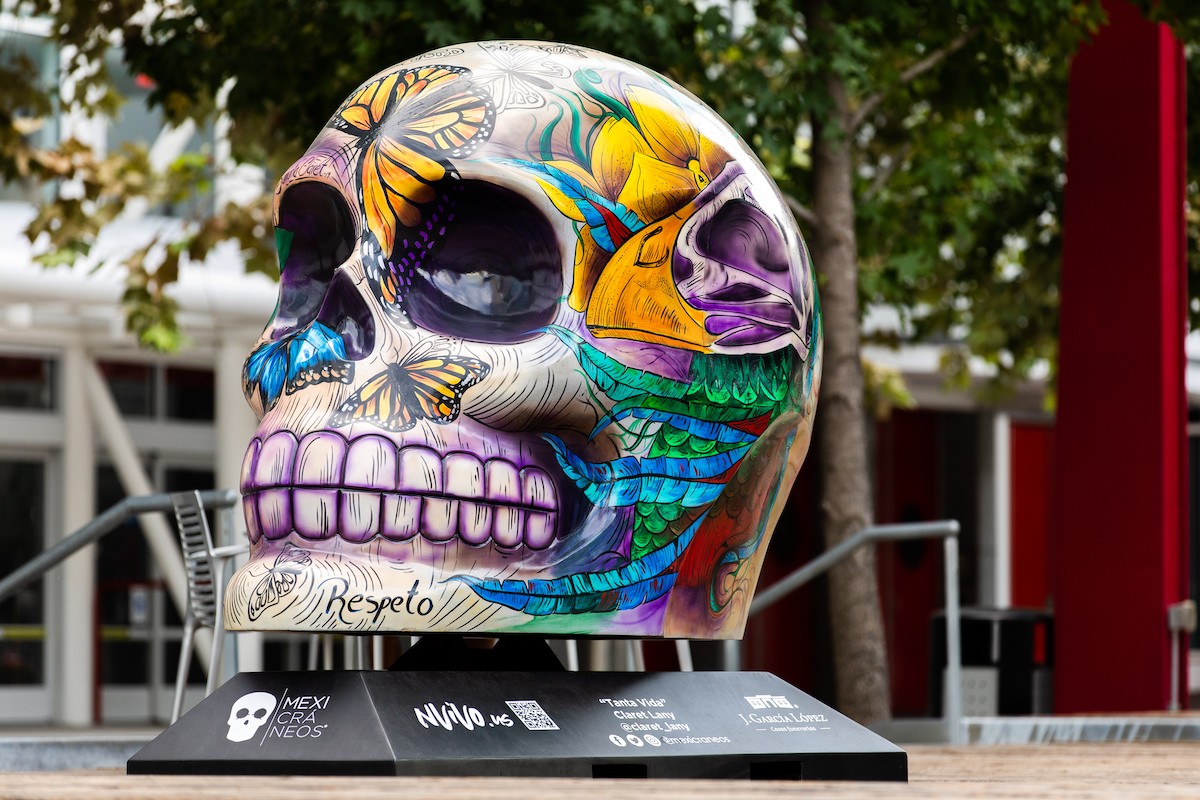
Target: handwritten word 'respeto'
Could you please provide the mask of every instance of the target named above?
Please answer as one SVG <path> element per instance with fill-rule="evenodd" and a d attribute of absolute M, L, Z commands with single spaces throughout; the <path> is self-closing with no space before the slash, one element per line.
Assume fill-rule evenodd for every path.
<path fill-rule="evenodd" d="M 416 579 L 406 595 L 382 596 L 359 592 L 349 596 L 349 581 L 340 577 L 331 577 L 322 582 L 320 588 L 329 590 L 330 594 L 324 608 L 324 615 L 336 614 L 342 623 L 350 624 L 357 619 L 368 618 L 371 624 L 377 623 L 381 616 L 389 612 L 425 617 L 433 612 L 434 601 L 428 597 L 421 597 L 418 593 L 420 581 Z"/>

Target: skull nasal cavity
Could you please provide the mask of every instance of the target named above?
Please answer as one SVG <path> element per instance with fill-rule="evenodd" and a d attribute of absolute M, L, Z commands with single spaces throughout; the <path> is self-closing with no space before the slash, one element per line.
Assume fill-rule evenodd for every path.
<path fill-rule="evenodd" d="M 697 249 L 702 255 L 751 274 L 766 278 L 766 273 L 779 273 L 788 271 L 788 255 L 785 242 L 777 225 L 758 208 L 742 200 L 733 200 L 726 203 L 712 219 L 703 224 L 697 234 Z"/>
<path fill-rule="evenodd" d="M 345 344 L 347 358 L 357 361 L 365 358 L 374 351 L 375 333 L 369 308 L 350 277 L 344 271 L 336 274 L 331 283 L 317 317 L 320 322 L 338 333 Z"/>
<path fill-rule="evenodd" d="M 545 217 L 529 200 L 505 188 L 477 181 L 465 181 L 457 202 L 452 224 L 439 251 L 417 270 L 408 299 L 408 311 L 414 322 L 427 330 L 477 341 L 507 343 L 532 338 L 535 330 L 553 321 L 563 289 L 562 269 L 555 232 Z"/>
<path fill-rule="evenodd" d="M 290 187 L 280 201 L 276 235 L 280 261 L 280 298 L 278 310 L 272 324 L 272 336 L 276 339 L 309 325 L 317 315 L 337 268 L 349 258 L 353 250 L 355 236 L 353 222 L 345 201 L 334 189 L 323 184 L 307 182 Z"/>

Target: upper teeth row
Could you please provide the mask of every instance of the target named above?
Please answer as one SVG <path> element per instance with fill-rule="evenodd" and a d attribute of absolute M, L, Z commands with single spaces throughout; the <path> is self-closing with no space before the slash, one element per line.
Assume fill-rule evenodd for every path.
<path fill-rule="evenodd" d="M 293 434 L 280 430 L 263 443 L 256 438 L 248 448 L 242 467 L 241 486 L 242 492 L 284 486 L 344 487 L 421 494 L 447 495 L 467 499 L 483 498 L 494 503 L 558 510 L 554 483 L 544 471 L 536 467 L 519 468 L 505 459 L 493 459 L 483 463 L 473 454 L 462 452 L 451 453 L 443 457 L 430 448 L 419 446 L 396 447 L 383 436 L 367 435 L 349 442 L 334 432 L 317 432 L 307 435 L 298 445 Z"/>
<path fill-rule="evenodd" d="M 402 540 L 417 533 L 442 542 L 457 534 L 474 544 L 489 537 L 508 547 L 523 543 L 540 550 L 553 539 L 558 507 L 555 486 L 547 473 L 536 467 L 520 468 L 501 457 L 483 462 L 472 453 L 456 452 L 442 456 L 430 448 L 415 445 L 398 448 L 387 438 L 373 434 L 348 441 L 336 432 L 312 432 L 299 441 L 289 431 L 279 431 L 263 441 L 255 438 L 246 452 L 241 475 L 241 491 L 246 494 L 248 519 L 257 510 L 253 533 L 265 533 L 270 539 L 285 535 L 293 528 L 305 535 L 322 537 L 335 533 L 359 542 L 377 532 Z M 365 502 L 372 504 L 369 512 L 355 506 Z"/>

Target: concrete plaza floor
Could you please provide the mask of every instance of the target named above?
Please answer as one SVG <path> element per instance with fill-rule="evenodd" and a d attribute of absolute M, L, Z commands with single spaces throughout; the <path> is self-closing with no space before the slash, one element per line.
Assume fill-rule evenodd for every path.
<path fill-rule="evenodd" d="M 724 800 L 731 797 L 753 800 L 788 797 L 855 799 L 860 798 L 1056 798 L 1200 798 L 1200 743 L 1148 743 L 1070 744 L 973 747 L 909 746 L 910 783 L 904 784 L 717 781 L 645 781 L 546 779 L 422 778 L 196 777 L 127 776 L 120 770 L 0 773 L 0 798 L 7 800 L 46 800 L 64 798 L 107 800 L 242 800 L 308 800 L 318 798 L 361 800 L 402 797 L 406 800 L 559 800 L 564 797 L 654 800 Z"/>

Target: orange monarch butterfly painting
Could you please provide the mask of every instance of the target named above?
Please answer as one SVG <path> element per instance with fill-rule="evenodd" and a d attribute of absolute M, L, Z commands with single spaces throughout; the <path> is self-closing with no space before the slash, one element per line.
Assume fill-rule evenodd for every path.
<path fill-rule="evenodd" d="M 402 310 L 401 287 L 410 283 L 415 270 L 437 244 L 453 211 L 454 197 L 456 175 L 446 159 L 469 157 L 491 134 L 495 121 L 495 107 L 489 94 L 471 81 L 469 69 L 434 65 L 395 72 L 370 82 L 347 99 L 328 126 L 363 140 L 358 163 L 358 182 L 366 218 L 363 234 L 363 253 L 371 283 L 390 312 Z"/>
<path fill-rule="evenodd" d="M 371 379 L 341 405 L 330 421 L 332 427 L 341 427 L 360 422 L 367 422 L 393 432 L 405 431 L 415 426 L 421 418 L 440 424 L 449 423 L 459 416 L 463 393 L 490 373 L 490 365 L 476 359 L 432 354 L 429 347 L 418 347 L 408 353 L 402 362 L 392 365 Z"/>

